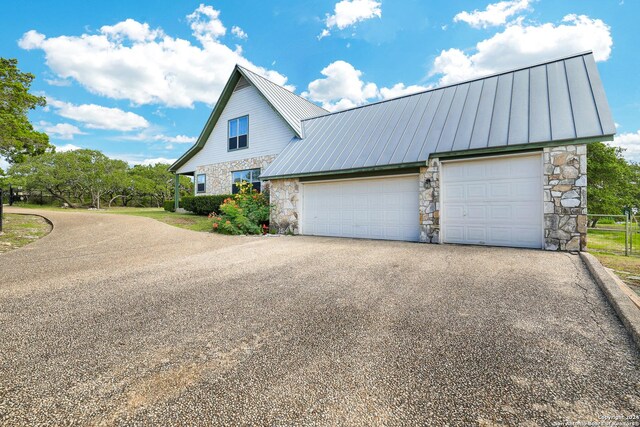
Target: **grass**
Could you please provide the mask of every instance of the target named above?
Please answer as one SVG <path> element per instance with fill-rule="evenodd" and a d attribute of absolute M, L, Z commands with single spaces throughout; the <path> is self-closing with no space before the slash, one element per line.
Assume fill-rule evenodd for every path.
<path fill-rule="evenodd" d="M 606 230 L 595 228 L 597 229 L 588 229 L 588 247 L 592 250 L 624 253 L 625 241 L 624 225 L 619 231 Z M 635 252 L 640 253 L 640 234 L 636 232 L 632 234 L 632 246 Z"/>
<path fill-rule="evenodd" d="M 51 231 L 52 227 L 46 220 L 39 216 L 35 215 L 5 214 L 3 224 L 3 232 L 0 236 L 0 254 L 8 251 L 22 247 L 46 235 Z"/>
<path fill-rule="evenodd" d="M 640 258 L 632 256 L 627 256 L 609 253 L 599 252 L 591 252 L 604 266 L 610 268 L 633 290 L 640 296 Z"/>
<path fill-rule="evenodd" d="M 146 217 L 151 218 L 170 225 L 195 231 L 206 231 L 208 232 L 212 230 L 212 223 L 206 216 L 202 216 L 189 213 L 177 213 L 165 211 L 163 208 L 140 208 L 112 207 L 111 209 L 100 211 L 91 211 L 98 213 L 121 214 Z"/>
<path fill-rule="evenodd" d="M 76 209 L 66 209 L 50 206 L 44 206 L 32 204 L 16 204 L 15 207 L 60 211 L 78 211 L 87 212 L 95 214 L 120 214 L 147 217 L 174 226 L 195 231 L 212 231 L 212 224 L 206 216 L 201 216 L 189 213 L 175 213 L 166 211 L 162 208 L 115 207 L 109 209 L 99 210 L 89 210 L 80 208 Z"/>

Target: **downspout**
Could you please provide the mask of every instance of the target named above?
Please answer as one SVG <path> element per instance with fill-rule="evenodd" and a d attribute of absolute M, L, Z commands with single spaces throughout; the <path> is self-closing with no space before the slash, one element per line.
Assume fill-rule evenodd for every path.
<path fill-rule="evenodd" d="M 180 187 L 179 188 L 180 175 L 176 174 L 175 175 L 175 179 L 174 198 L 174 210 L 178 212 L 179 207 Z"/>

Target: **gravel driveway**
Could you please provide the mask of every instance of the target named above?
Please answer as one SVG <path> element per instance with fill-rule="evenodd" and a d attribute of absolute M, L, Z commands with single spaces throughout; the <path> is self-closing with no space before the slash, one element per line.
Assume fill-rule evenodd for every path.
<path fill-rule="evenodd" d="M 146 218 L 85 213 L 45 212 L 55 225 L 50 235 L 22 249 L 0 255 L 0 424 L 5 425 L 185 425 L 257 424 L 262 425 L 548 425 L 568 421 L 598 421 L 603 417 L 640 415 L 640 357 L 627 334 L 577 256 L 539 251 L 307 237 L 226 237 L 178 229 Z"/>

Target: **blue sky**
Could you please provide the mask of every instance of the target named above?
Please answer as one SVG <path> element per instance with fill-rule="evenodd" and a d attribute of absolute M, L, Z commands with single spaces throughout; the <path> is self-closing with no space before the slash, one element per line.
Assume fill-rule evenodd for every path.
<path fill-rule="evenodd" d="M 640 34 L 636 21 L 640 13 L 640 2 L 633 0 L 514 0 L 498 2 L 474 1 L 440 2 L 419 0 L 243 1 L 113 1 L 105 2 L 35 0 L 5 3 L 0 28 L 0 55 L 18 58 L 20 69 L 36 74 L 33 91 L 48 97 L 48 107 L 31 113 L 31 119 L 40 130 L 46 131 L 58 149 L 91 148 L 132 163 L 170 162 L 180 156 L 195 141 L 235 63 L 251 68 L 330 110 L 337 110 L 525 65 L 593 49 L 618 128 L 616 143 L 627 148 L 626 157 L 640 162 L 640 59 L 636 52 Z"/>

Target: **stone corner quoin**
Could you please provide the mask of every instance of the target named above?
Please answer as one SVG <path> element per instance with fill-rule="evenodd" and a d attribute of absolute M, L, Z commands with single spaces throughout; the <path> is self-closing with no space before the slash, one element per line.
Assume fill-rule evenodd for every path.
<path fill-rule="evenodd" d="M 587 150 L 586 144 L 550 147 L 544 148 L 543 157 L 544 161 L 543 190 L 544 216 L 544 242 L 546 250 L 561 250 L 572 251 L 585 250 L 587 242 Z"/>

